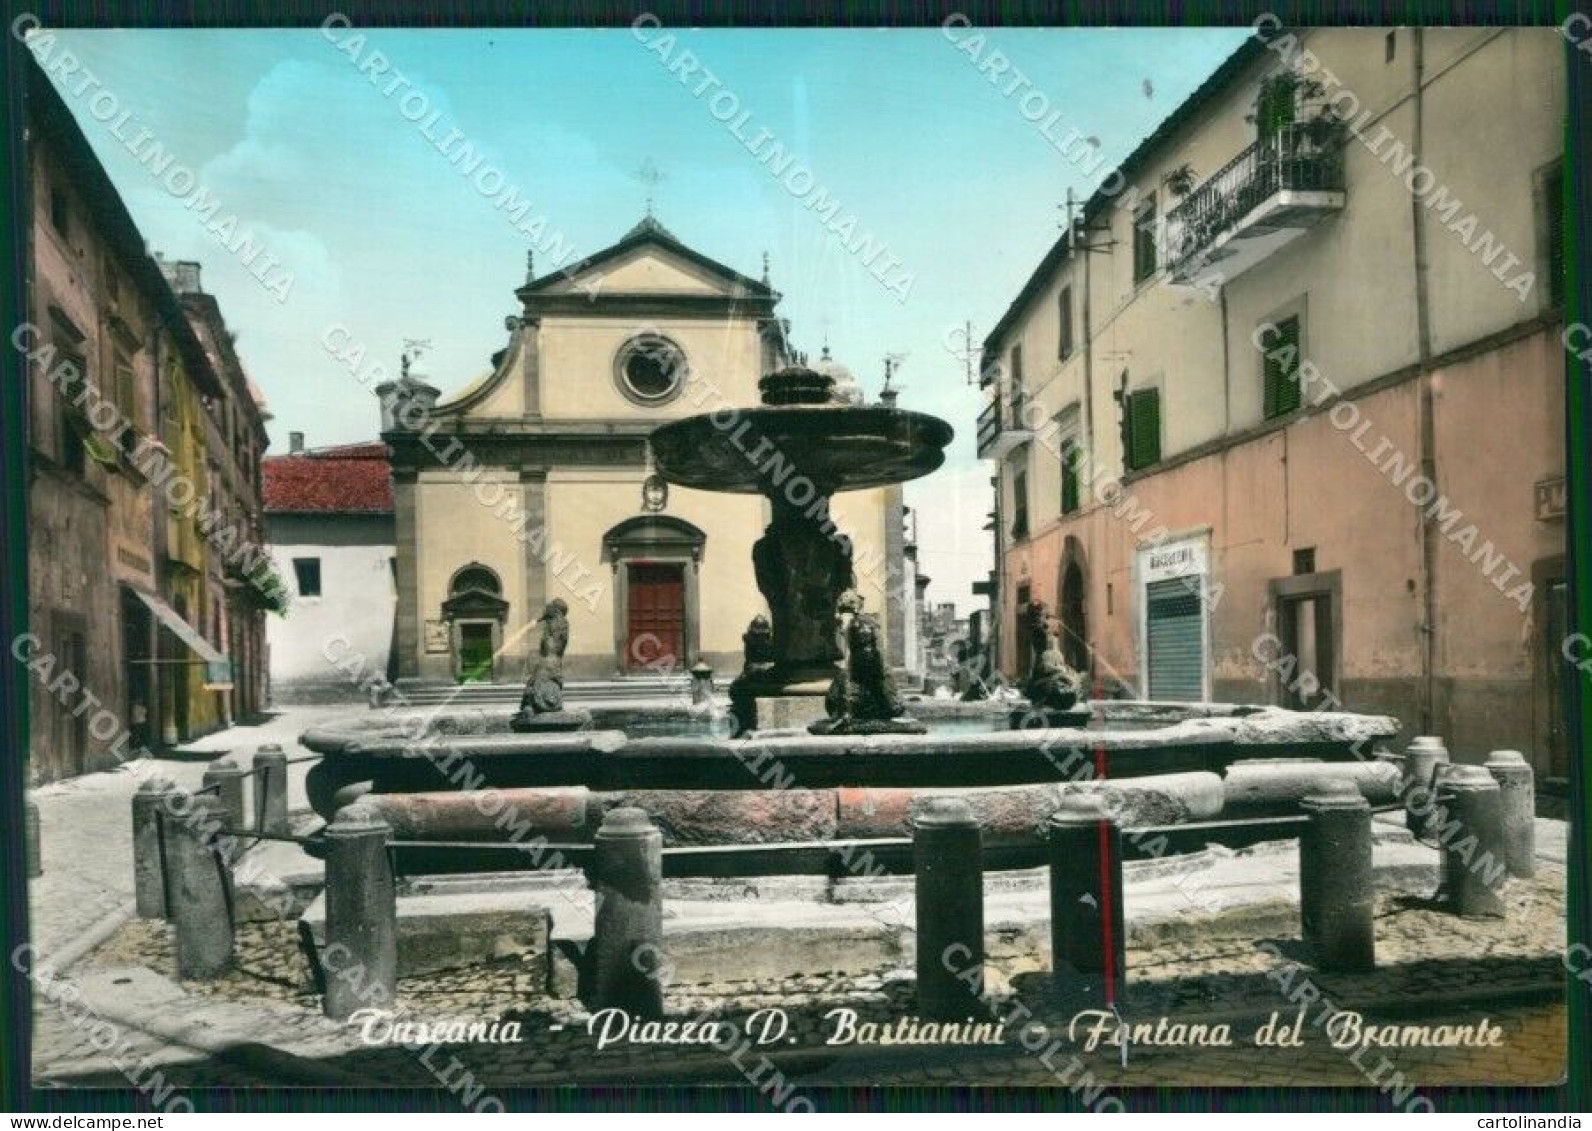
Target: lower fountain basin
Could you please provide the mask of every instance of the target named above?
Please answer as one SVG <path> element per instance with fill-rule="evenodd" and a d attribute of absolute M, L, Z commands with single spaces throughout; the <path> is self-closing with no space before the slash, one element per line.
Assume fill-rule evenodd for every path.
<path fill-rule="evenodd" d="M 326 819 L 358 795 L 578 789 L 598 798 L 567 819 L 575 826 L 590 827 L 591 805 L 606 809 L 608 798 L 646 792 L 663 808 L 670 795 L 744 794 L 744 804 L 706 797 L 694 802 L 700 843 L 712 843 L 714 822 L 720 822 L 723 843 L 767 839 L 754 827 L 803 793 L 828 792 L 832 798 L 814 803 L 835 812 L 844 791 L 1011 790 L 1071 782 L 1222 773 L 1235 762 L 1272 758 L 1370 759 L 1375 746 L 1396 736 L 1398 723 L 1390 717 L 1214 704 L 1160 704 L 1117 700 L 1094 704 L 1089 727 L 1018 729 L 1011 704 L 965 704 L 920 699 L 909 708 L 930 727 L 924 735 L 834 736 L 760 732 L 747 739 L 728 739 L 728 722 L 717 708 L 664 704 L 592 709 L 594 730 L 563 734 L 521 735 L 509 731 L 510 708 L 377 710 L 359 724 L 307 732 L 300 742 L 325 757 L 310 773 L 311 805 Z M 561 805 L 555 792 L 522 800 Z M 1033 803 L 1042 808 L 1055 800 L 1041 790 Z M 456 829 L 459 822 L 447 819 L 438 830 Z"/>

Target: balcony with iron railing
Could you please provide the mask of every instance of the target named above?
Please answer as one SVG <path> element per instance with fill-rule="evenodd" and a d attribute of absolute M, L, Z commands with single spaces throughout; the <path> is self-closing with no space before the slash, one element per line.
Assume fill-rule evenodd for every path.
<path fill-rule="evenodd" d="M 1251 145 L 1167 213 L 1162 233 L 1162 247 L 1169 281 L 1178 285 L 1202 284 L 1214 276 L 1229 281 L 1287 245 L 1325 217 L 1345 207 L 1342 127 L 1330 119 L 1323 118 L 1286 125 Z"/>
<path fill-rule="evenodd" d="M 1026 393 L 1021 387 L 1004 389 L 997 385 L 992 388 L 992 399 L 979 416 L 976 434 L 977 453 L 980 458 L 1001 459 L 1034 436 L 1031 425 L 1026 419 L 1024 410 L 1028 402 Z"/>

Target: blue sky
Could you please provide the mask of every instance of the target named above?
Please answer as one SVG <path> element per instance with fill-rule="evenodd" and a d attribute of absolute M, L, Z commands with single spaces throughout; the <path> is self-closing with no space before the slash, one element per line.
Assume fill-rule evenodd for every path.
<path fill-rule="evenodd" d="M 996 30 L 985 34 L 979 58 L 998 48 L 1061 115 L 1055 130 L 1097 138 L 1105 161 L 1092 178 L 1064 156 L 940 30 L 679 31 L 670 59 L 687 47 L 760 126 L 801 157 L 821 186 L 902 262 L 888 277 L 912 276 L 907 302 L 890 292 L 739 142 L 629 29 L 550 31 L 371 31 L 360 58 L 378 48 L 442 116 L 434 136 L 456 127 L 581 255 L 614 243 L 641 217 L 647 187 L 635 172 L 649 158 L 666 177 L 656 188 L 658 218 L 686 243 L 747 274 L 758 275 L 765 250 L 797 345 L 816 357 L 826 331 L 833 351 L 876 394 L 886 353 L 902 354 L 902 404 L 946 417 L 958 431 L 946 470 L 910 488 L 932 598 L 970 606 L 969 583 L 988 569 L 988 468 L 975 461 L 972 436 L 981 398 L 944 342 L 967 320 L 981 338 L 1055 239 L 1067 188 L 1084 195 L 1244 39 L 1245 30 Z M 458 172 L 383 93 L 318 29 L 299 31 L 72 31 L 58 37 L 133 117 L 124 138 L 145 127 L 270 251 L 293 277 L 286 302 L 279 302 L 207 233 L 204 221 L 151 175 L 72 90 L 80 76 L 58 85 L 153 248 L 204 263 L 204 286 L 218 297 L 248 370 L 269 401 L 274 451 L 297 429 L 315 446 L 372 438 L 379 422 L 373 395 L 321 348 L 322 329 L 337 322 L 369 346 L 371 359 L 395 366 L 404 337 L 431 339 L 427 373 L 446 392 L 480 374 L 505 340 L 503 317 L 514 312 L 528 239 Z"/>

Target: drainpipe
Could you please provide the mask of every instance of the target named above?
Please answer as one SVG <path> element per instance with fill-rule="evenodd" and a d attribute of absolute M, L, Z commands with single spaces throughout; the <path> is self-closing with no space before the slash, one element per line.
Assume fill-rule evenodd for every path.
<path fill-rule="evenodd" d="M 1429 300 L 1427 247 L 1424 211 L 1417 196 L 1410 194 L 1418 345 L 1419 451 L 1421 474 L 1436 486 L 1437 470 L 1435 443 L 1433 378 L 1430 367 L 1432 352 Z M 1421 518 L 1421 537 L 1423 620 L 1421 699 L 1421 734 L 1435 734 L 1435 661 L 1437 641 L 1435 578 L 1437 565 L 1437 530 L 1425 513 Z M 1415 26 L 1412 31 L 1413 113 L 1412 157 L 1419 166 L 1424 152 L 1424 52 L 1423 29 Z"/>

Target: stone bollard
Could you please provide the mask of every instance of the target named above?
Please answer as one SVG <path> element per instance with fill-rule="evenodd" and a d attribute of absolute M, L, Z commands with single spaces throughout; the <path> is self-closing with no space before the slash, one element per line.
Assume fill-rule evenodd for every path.
<path fill-rule="evenodd" d="M 165 808 L 169 798 L 179 791 L 169 779 L 154 777 L 141 782 L 132 799 L 133 853 L 136 913 L 138 917 L 151 919 L 168 917 L 164 878 L 168 836 L 162 837 L 162 824 L 168 828 L 175 820 Z"/>
<path fill-rule="evenodd" d="M 391 828 L 371 805 L 361 802 L 340 809 L 326 829 L 326 910 L 325 947 L 320 960 L 324 976 L 323 1013 L 340 1022 L 362 1008 L 390 1009 L 396 997 L 397 961 L 396 889 L 388 850 Z"/>
<path fill-rule="evenodd" d="M 1065 795 L 1048 825 L 1050 849 L 1050 886 L 1053 980 L 1057 990 L 1069 998 L 1079 997 L 1111 1007 L 1125 999 L 1126 975 L 1121 830 L 1099 796 L 1081 793 Z"/>
<path fill-rule="evenodd" d="M 607 812 L 595 837 L 593 879 L 596 895 L 594 933 L 591 945 L 593 1009 L 618 1008 L 635 1017 L 655 1018 L 663 1015 L 662 968 L 662 837 L 643 809 L 623 806 Z"/>
<path fill-rule="evenodd" d="M 713 668 L 704 662 L 700 661 L 690 669 L 692 703 L 698 705 L 711 703 L 713 699 Z"/>
<path fill-rule="evenodd" d="M 287 758 L 281 747 L 275 743 L 259 746 L 253 757 L 255 812 L 255 831 L 273 834 L 286 834 L 290 832 L 287 804 Z"/>
<path fill-rule="evenodd" d="M 244 779 L 248 776 L 248 770 L 224 757 L 210 762 L 203 775 L 202 786 L 208 790 L 214 787 L 213 793 L 221 801 L 223 813 L 222 823 L 227 829 L 234 830 L 227 839 L 231 845 L 231 854 L 234 859 L 242 852 L 241 836 L 248 826 L 244 786 Z"/>
<path fill-rule="evenodd" d="M 24 841 L 27 878 L 35 878 L 43 875 L 40 835 L 40 814 L 37 804 L 30 798 L 24 798 Z"/>
<path fill-rule="evenodd" d="M 1443 898 L 1454 913 L 1467 917 L 1501 917 L 1504 913 L 1503 890 L 1507 874 L 1503 829 L 1502 796 L 1497 780 L 1483 767 L 1474 765 L 1450 765 L 1442 775 L 1439 809 L 1444 824 L 1458 824 L 1441 845 L 1442 860 L 1439 898 Z"/>
<path fill-rule="evenodd" d="M 1510 875 L 1525 878 L 1535 876 L 1534 824 L 1535 816 L 1534 776 L 1532 769 L 1520 752 L 1511 750 L 1493 751 L 1486 760 L 1485 767 L 1500 786 L 1505 859 Z"/>
<path fill-rule="evenodd" d="M 232 968 L 234 927 L 231 904 L 231 868 L 215 833 L 225 819 L 221 801 L 211 794 L 189 795 L 174 793 L 164 815 L 166 853 L 165 883 L 174 931 L 177 973 L 181 979 L 213 980 Z"/>
<path fill-rule="evenodd" d="M 1448 763 L 1449 755 L 1441 739 L 1435 736 L 1419 736 L 1412 741 L 1405 754 L 1403 791 L 1407 828 L 1417 840 L 1427 839 L 1435 814 L 1435 778 L 1439 765 Z"/>
<path fill-rule="evenodd" d="M 931 799 L 912 821 L 915 882 L 917 1016 L 933 1021 L 960 1021 L 983 1016 L 984 939 L 982 837 L 980 824 L 967 802 L 961 798 L 939 797 Z M 977 971 L 976 981 L 967 971 Z"/>
<path fill-rule="evenodd" d="M 1375 890 L 1372 857 L 1371 805 L 1350 782 L 1343 782 L 1308 796 L 1300 805 L 1310 820 L 1300 839 L 1300 913 L 1303 938 L 1315 948 L 1318 969 L 1327 972 L 1359 972 L 1375 970 Z"/>

